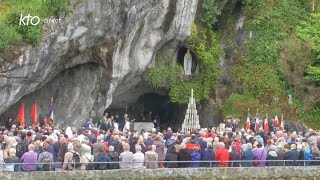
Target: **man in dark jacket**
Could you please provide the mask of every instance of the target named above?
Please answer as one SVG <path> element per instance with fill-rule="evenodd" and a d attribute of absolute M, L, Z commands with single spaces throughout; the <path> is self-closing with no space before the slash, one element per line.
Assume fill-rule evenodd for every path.
<path fill-rule="evenodd" d="M 108 146 L 112 146 L 114 147 L 114 151 L 118 153 L 120 155 L 123 151 L 123 146 L 121 142 L 119 140 L 119 136 L 117 135 L 115 135 L 113 139 L 115 140 L 110 143 L 112 144 L 107 143 L 110 145 Z"/>
<path fill-rule="evenodd" d="M 191 161 L 191 155 L 190 151 L 186 149 L 186 146 L 183 142 L 181 145 L 181 149 L 178 153 L 178 160 L 181 161 Z M 179 162 L 178 167 L 181 168 L 185 168 L 190 167 L 190 163 L 188 162 Z"/>
<path fill-rule="evenodd" d="M 203 152 L 206 147 L 207 149 L 207 142 L 204 140 L 202 135 L 198 138 L 197 139 L 197 140 L 200 146 L 200 153 L 202 153 L 202 150 Z"/>
<path fill-rule="evenodd" d="M 298 161 L 297 163 L 295 160 L 299 160 L 300 153 L 296 150 L 296 144 L 291 144 L 290 148 L 291 150 L 286 153 L 285 156 L 285 160 L 294 160 L 294 161 L 288 161 L 284 164 L 287 166 L 296 166 L 298 165 Z"/>
<path fill-rule="evenodd" d="M 165 160 L 166 162 L 164 163 L 164 167 L 169 168 L 178 168 L 178 162 L 167 162 L 170 161 L 178 161 L 178 154 L 176 152 L 175 147 L 176 146 L 172 145 L 168 147 L 168 152 L 166 153 Z"/>
<path fill-rule="evenodd" d="M 114 148 L 113 146 L 109 146 L 109 151 L 108 155 L 110 159 L 110 162 L 119 162 L 119 154 L 116 152 L 114 152 Z M 120 167 L 119 168 L 119 163 L 110 163 L 109 165 L 109 169 L 119 169 Z"/>
<path fill-rule="evenodd" d="M 213 161 L 214 157 L 213 147 L 211 143 L 208 143 L 207 146 L 208 147 L 204 149 L 201 154 L 201 160 L 204 161 Z M 201 167 L 212 167 L 215 165 L 211 162 L 202 162 L 201 165 Z"/>
<path fill-rule="evenodd" d="M 9 117 L 6 122 L 6 127 L 9 131 L 12 127 L 12 126 L 14 123 L 11 117 Z"/>
<path fill-rule="evenodd" d="M 17 143 L 16 148 L 16 155 L 20 160 L 21 158 L 25 152 L 28 152 L 28 148 L 29 144 L 28 140 L 26 139 L 26 135 L 27 134 L 23 133 L 21 135 L 21 141 Z"/>
<path fill-rule="evenodd" d="M 64 162 L 64 157 L 67 151 L 68 151 L 67 148 L 68 144 L 65 138 L 63 137 L 61 137 L 59 141 L 59 148 L 60 149 L 55 149 L 55 151 L 57 150 L 57 161 L 62 162 Z M 57 144 L 56 146 L 58 146 Z"/>

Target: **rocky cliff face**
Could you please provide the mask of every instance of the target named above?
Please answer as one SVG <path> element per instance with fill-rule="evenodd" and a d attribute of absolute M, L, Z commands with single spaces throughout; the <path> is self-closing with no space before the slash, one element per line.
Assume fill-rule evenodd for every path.
<path fill-rule="evenodd" d="M 68 18 L 62 19 L 63 24 L 50 34 L 44 37 L 40 45 L 33 47 L 24 46 L 20 49 L 10 50 L 15 56 L 10 56 L 6 53 L 0 54 L 0 113 L 4 117 L 11 116 L 15 117 L 22 102 L 26 104 L 26 118 L 33 102 L 37 99 L 40 116 L 47 116 L 49 112 L 50 97 L 54 97 L 56 118 L 59 122 L 78 123 L 90 117 L 102 114 L 103 110 L 110 106 L 113 100 L 127 95 L 129 100 L 121 103 L 131 103 L 134 99 L 128 97 L 141 95 L 142 91 L 134 90 L 141 80 L 141 76 L 152 64 L 156 51 L 170 41 L 183 42 L 190 34 L 191 25 L 194 19 L 198 2 L 197 0 L 160 0 L 146 0 L 142 1 L 134 0 L 87 0 L 75 6 L 75 10 Z M 118 93 L 119 97 L 113 95 Z"/>

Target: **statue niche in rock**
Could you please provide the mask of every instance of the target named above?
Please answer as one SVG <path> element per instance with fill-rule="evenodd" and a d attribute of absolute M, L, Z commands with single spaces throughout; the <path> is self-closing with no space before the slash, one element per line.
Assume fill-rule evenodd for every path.
<path fill-rule="evenodd" d="M 189 76 L 191 76 L 192 60 L 192 56 L 190 52 L 190 49 L 187 49 L 187 52 L 184 57 L 184 75 Z"/>

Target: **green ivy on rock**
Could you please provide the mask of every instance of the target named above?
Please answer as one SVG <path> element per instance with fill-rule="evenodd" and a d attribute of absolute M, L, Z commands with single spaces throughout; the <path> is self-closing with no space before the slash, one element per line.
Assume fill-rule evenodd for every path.
<path fill-rule="evenodd" d="M 155 67 L 150 69 L 148 76 L 148 82 L 152 87 L 156 88 L 166 86 L 169 90 L 169 96 L 171 101 L 176 103 L 187 104 L 190 96 L 191 89 L 193 89 L 196 102 L 200 102 L 202 100 L 208 99 L 212 91 L 214 86 L 218 80 L 220 76 L 221 72 L 221 68 L 219 64 L 219 58 L 223 55 L 223 51 L 218 42 L 215 33 L 212 31 L 193 24 L 192 26 L 191 35 L 188 39 L 188 43 L 191 48 L 195 53 L 197 57 L 199 69 L 199 73 L 194 76 L 192 80 L 186 81 L 181 81 L 183 71 L 182 67 L 179 67 L 171 65 L 162 65 L 157 62 Z"/>

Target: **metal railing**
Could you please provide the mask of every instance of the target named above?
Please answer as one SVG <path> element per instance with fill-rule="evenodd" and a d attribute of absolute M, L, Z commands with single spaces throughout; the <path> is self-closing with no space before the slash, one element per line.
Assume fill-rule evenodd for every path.
<path fill-rule="evenodd" d="M 229 168 L 235 167 L 239 168 L 244 167 L 249 167 L 243 163 L 251 163 L 249 164 L 257 163 L 266 162 L 262 165 L 265 166 L 267 162 L 273 162 L 273 164 L 278 162 L 283 165 L 275 165 L 278 166 L 320 166 L 320 160 L 227 160 L 229 161 L 218 160 L 206 161 L 202 160 L 200 161 L 129 161 L 121 162 L 123 161 L 115 162 L 83 162 L 77 163 L 69 162 L 68 164 L 72 164 L 74 169 L 79 169 L 81 168 L 76 168 L 76 164 L 83 166 L 82 169 L 91 170 L 91 169 L 86 169 L 85 167 L 92 164 L 92 170 L 102 170 L 98 168 L 101 165 L 106 164 L 107 168 L 103 170 L 111 169 L 116 169 L 108 167 L 113 164 L 118 164 L 116 165 L 125 164 L 131 166 L 132 170 L 137 168 L 133 165 L 137 163 L 145 165 L 147 163 L 158 163 L 156 164 L 162 163 L 167 165 L 177 163 L 178 168 L 182 168 L 178 166 L 180 165 L 184 165 L 183 168 L 192 168 L 192 163 L 197 163 L 198 168 L 207 167 L 205 168 L 224 167 L 231 167 Z M 4 172 L 10 171 L 8 172 L 14 171 L 15 167 L 20 171 L 28 171 L 28 170 L 22 170 L 23 167 L 27 166 L 27 167 L 31 165 L 33 170 L 29 170 L 31 171 L 45 171 L 38 168 L 44 165 L 49 165 L 49 170 L 52 171 L 58 170 L 62 170 L 63 162 L 52 162 L 50 163 L 38 162 L 35 163 L 0 163 L 0 172 L 2 168 Z M 253 165 L 252 165 L 254 167 L 258 167 Z M 129 167 L 125 169 L 130 169 Z M 142 168 L 144 167 L 139 167 Z M 115 168 L 118 169 L 120 168 Z"/>

